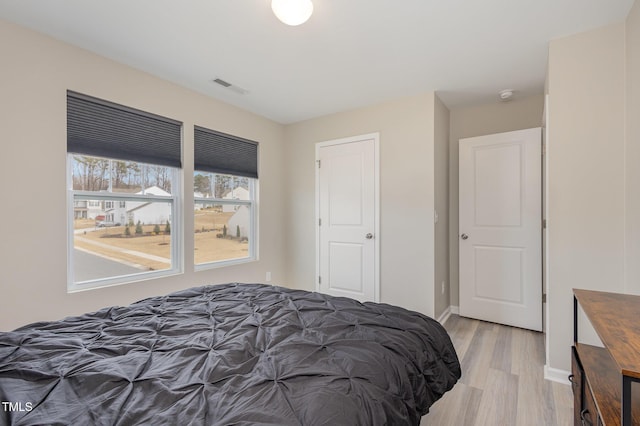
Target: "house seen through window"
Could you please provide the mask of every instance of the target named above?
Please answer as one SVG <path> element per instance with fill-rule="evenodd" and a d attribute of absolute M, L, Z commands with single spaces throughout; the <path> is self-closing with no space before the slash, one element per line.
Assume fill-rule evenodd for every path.
<path fill-rule="evenodd" d="M 245 139 L 196 126 L 194 134 L 194 233 L 194 258 L 197 269 L 256 259 L 256 241 L 257 227 L 256 222 L 257 160 L 257 143 Z"/>
<path fill-rule="evenodd" d="M 182 228 L 179 224 L 182 205 L 179 191 L 181 170 L 181 124 L 175 121 L 68 91 L 67 100 L 67 170 L 70 206 L 69 219 L 68 289 L 76 290 L 120 283 L 180 272 L 182 268 L 178 234 Z"/>
<path fill-rule="evenodd" d="M 68 248 L 68 290 L 73 291 L 163 276 L 183 272 L 183 214 L 187 208 L 180 193 L 182 172 L 182 123 L 171 119 L 74 92 L 67 91 L 67 169 L 69 237 Z M 215 267 L 257 259 L 257 224 L 258 142 L 196 126 L 194 130 L 194 203 L 188 210 L 193 209 L 194 219 L 194 261 L 196 269 Z"/>
<path fill-rule="evenodd" d="M 246 177 L 219 174 L 195 171 L 194 176 L 194 225 L 195 263 L 199 265 L 216 262 L 254 258 L 252 247 L 253 243 L 254 179 Z"/>
<path fill-rule="evenodd" d="M 153 271 L 172 270 L 172 240 L 171 233 L 175 204 L 171 189 L 177 170 L 164 166 L 154 166 L 141 163 L 77 155 L 71 155 L 71 162 L 74 199 L 73 238 L 74 279 L 76 283 L 86 282 Z"/>

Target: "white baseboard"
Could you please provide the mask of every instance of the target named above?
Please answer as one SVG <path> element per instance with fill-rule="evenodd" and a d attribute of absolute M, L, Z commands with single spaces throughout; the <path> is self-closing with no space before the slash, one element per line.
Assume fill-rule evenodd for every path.
<path fill-rule="evenodd" d="M 568 371 L 549 367 L 546 363 L 544 366 L 544 379 L 568 385 L 570 384 L 568 377 L 571 373 Z"/>
<path fill-rule="evenodd" d="M 455 315 L 459 315 L 459 307 L 457 306 L 449 306 L 437 319 L 437 320 L 440 324 L 444 324 L 449 318 L 452 314 Z"/>
<path fill-rule="evenodd" d="M 449 318 L 451 314 L 451 307 L 447 307 L 443 313 L 437 318 L 437 320 L 440 324 L 444 324 Z"/>

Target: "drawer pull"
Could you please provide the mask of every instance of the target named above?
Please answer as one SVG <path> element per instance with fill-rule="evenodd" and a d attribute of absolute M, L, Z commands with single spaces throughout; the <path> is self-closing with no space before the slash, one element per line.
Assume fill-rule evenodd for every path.
<path fill-rule="evenodd" d="M 580 412 L 581 422 L 582 426 L 593 426 L 593 424 L 590 417 L 591 417 L 590 413 L 588 409 L 584 409 Z"/>
<path fill-rule="evenodd" d="M 578 383 L 573 373 L 568 376 L 568 380 L 570 381 L 572 390 L 574 392 L 576 392 L 576 390 L 579 384 Z"/>

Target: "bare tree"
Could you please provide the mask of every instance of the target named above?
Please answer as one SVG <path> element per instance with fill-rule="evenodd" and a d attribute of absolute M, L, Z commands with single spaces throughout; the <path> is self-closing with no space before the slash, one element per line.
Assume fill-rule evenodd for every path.
<path fill-rule="evenodd" d="M 77 189 L 92 191 L 106 190 L 109 176 L 109 160 L 102 159 L 88 156 L 73 156 L 75 163 L 74 170 L 77 174 L 74 178 L 74 188 Z"/>
<path fill-rule="evenodd" d="M 77 190 L 95 191 L 108 190 L 135 190 L 140 191 L 155 185 L 171 194 L 171 171 L 169 167 L 145 164 L 132 161 L 112 160 L 88 156 L 74 155 L 72 168 L 73 188 Z"/>

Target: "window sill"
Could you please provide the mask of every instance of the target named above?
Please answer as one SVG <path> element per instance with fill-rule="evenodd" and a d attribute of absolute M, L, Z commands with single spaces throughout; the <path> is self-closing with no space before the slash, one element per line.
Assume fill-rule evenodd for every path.
<path fill-rule="evenodd" d="M 145 272 L 133 275 L 116 277 L 83 282 L 79 283 L 68 283 L 67 290 L 68 294 L 81 292 L 98 289 L 123 285 L 144 281 L 180 275 L 184 272 L 176 269 L 177 270 L 169 270 Z"/>
<path fill-rule="evenodd" d="M 198 264 L 194 265 L 194 269 L 196 272 L 213 269 L 242 264 L 249 263 L 257 261 L 257 257 L 248 257 L 244 258 L 232 259 L 222 261 L 218 261 L 206 263 Z"/>

